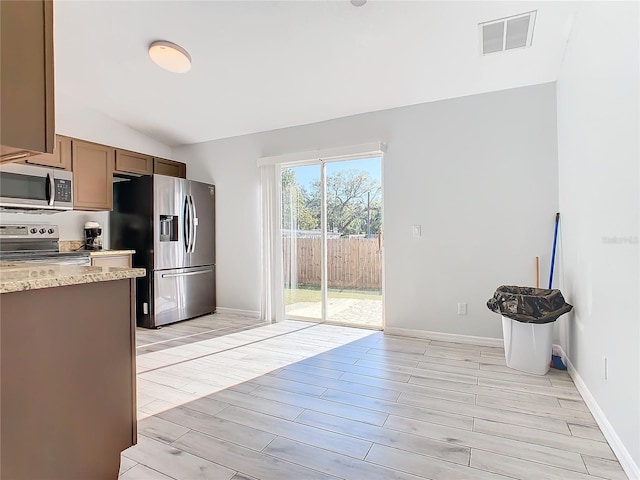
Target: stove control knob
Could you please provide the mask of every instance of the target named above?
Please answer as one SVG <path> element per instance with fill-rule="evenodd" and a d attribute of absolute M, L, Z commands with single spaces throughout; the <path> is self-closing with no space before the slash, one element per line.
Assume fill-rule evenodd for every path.
<path fill-rule="evenodd" d="M 39 230 L 40 235 L 41 234 L 42 234 L 46 233 L 46 229 L 42 228 Z"/>
<path fill-rule="evenodd" d="M 37 233 L 37 229 L 35 228 L 31 228 L 30 231 L 31 234 L 35 234 Z"/>
<path fill-rule="evenodd" d="M 56 231 L 52 228 L 49 228 L 48 231 L 49 234 L 52 234 Z"/>

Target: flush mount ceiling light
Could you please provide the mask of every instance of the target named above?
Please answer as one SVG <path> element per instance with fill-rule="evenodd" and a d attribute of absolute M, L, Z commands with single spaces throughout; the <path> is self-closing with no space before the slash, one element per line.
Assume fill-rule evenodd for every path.
<path fill-rule="evenodd" d="M 188 52 L 178 45 L 165 41 L 154 41 L 149 48 L 149 55 L 153 62 L 162 68 L 171 72 L 178 73 L 184 73 L 190 70 L 191 66 L 191 58 Z"/>
<path fill-rule="evenodd" d="M 351 0 L 351 4 L 354 6 L 359 7 L 364 5 L 367 1 L 368 0 Z"/>

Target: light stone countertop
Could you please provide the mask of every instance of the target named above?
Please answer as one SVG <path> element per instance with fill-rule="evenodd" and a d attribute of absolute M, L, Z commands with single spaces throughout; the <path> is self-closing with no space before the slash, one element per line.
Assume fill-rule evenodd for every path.
<path fill-rule="evenodd" d="M 109 256 L 124 255 L 135 254 L 135 250 L 110 250 L 106 249 L 108 250 L 98 250 L 90 251 L 90 255 L 91 257 L 102 256 Z"/>
<path fill-rule="evenodd" d="M 139 277 L 145 276 L 145 268 L 137 268 L 102 266 L 90 266 L 47 264 L 33 264 L 4 262 L 0 264 L 0 294 L 29 290 L 98 282 Z"/>

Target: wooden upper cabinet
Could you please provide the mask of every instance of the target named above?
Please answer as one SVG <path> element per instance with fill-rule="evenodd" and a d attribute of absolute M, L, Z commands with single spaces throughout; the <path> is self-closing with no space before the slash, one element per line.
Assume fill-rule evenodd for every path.
<path fill-rule="evenodd" d="M 0 153 L 7 161 L 20 159 L 35 153 L 54 153 L 55 139 L 53 48 L 53 5 L 51 0 L 33 0 L 29 1 L 1 0 L 0 5 L 0 105 Z"/>
<path fill-rule="evenodd" d="M 72 140 L 72 152 L 74 209 L 83 210 L 113 210 L 113 175 L 115 156 L 115 149 L 107 146 L 76 140 Z"/>
<path fill-rule="evenodd" d="M 179 162 L 171 160 L 154 157 L 153 160 L 153 173 L 158 174 L 177 177 L 182 178 L 186 178 L 186 164 Z"/>
<path fill-rule="evenodd" d="M 141 175 L 153 173 L 153 157 L 151 156 L 129 151 L 119 149 L 115 149 L 115 173 L 135 174 L 139 174 Z"/>
<path fill-rule="evenodd" d="M 67 137 L 56 136 L 56 143 L 52 154 L 45 153 L 28 157 L 25 161 L 26 163 L 30 164 L 54 167 L 66 170 L 71 170 L 72 163 L 71 160 L 71 139 Z"/>

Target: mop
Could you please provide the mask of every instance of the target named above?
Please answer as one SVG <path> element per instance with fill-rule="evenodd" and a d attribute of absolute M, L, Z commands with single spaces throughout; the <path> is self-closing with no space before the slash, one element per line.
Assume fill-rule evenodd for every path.
<path fill-rule="evenodd" d="M 559 224 L 560 212 L 556 213 L 554 235 L 551 260 L 549 281 L 548 285 L 548 289 L 552 289 L 553 277 L 554 271 L 556 250 L 557 244 L 558 228 Z M 566 370 L 567 368 L 564 364 L 561 357 L 556 355 L 552 355 L 550 365 L 553 368 L 560 370 Z"/>

